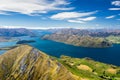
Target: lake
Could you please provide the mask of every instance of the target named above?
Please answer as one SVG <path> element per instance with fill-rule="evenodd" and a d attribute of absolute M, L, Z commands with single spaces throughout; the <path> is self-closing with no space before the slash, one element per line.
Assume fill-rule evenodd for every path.
<path fill-rule="evenodd" d="M 36 40 L 36 42 L 32 43 L 30 43 L 28 44 L 48 54 L 49 55 L 57 57 L 60 57 L 62 55 L 70 56 L 72 57 L 81 58 L 88 57 L 94 59 L 94 60 L 106 63 L 120 66 L 120 45 L 115 44 L 115 45 L 112 46 L 114 47 L 104 48 L 87 48 L 74 46 L 66 44 L 53 41 L 47 40 L 42 40 L 38 38 L 34 37 L 36 38 L 31 37 L 33 38 L 27 37 L 29 38 L 24 38 L 20 37 L 23 39 L 29 39 Z"/>
<path fill-rule="evenodd" d="M 16 42 L 0 42 L 0 48 L 4 47 L 8 47 L 16 45 Z M 4 53 L 5 52 L 7 51 L 5 50 L 0 50 L 0 54 Z"/>

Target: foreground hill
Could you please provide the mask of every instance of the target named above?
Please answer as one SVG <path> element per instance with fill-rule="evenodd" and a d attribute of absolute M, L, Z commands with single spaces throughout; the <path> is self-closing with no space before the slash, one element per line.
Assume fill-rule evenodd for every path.
<path fill-rule="evenodd" d="M 75 79 L 70 71 L 69 71 L 61 64 L 47 55 L 40 51 L 38 51 L 38 50 L 26 45 L 23 45 L 11 50 L 4 54 L 0 56 L 0 80 L 64 80 L 62 79 L 67 80 L 75 80 Z"/>
<path fill-rule="evenodd" d="M 10 50 L 4 54 L 0 56 L 0 80 L 120 80 L 120 68 L 112 65 L 108 65 L 103 63 L 97 62 L 94 61 L 88 58 L 81 59 L 68 57 L 66 56 L 62 56 L 61 58 L 57 58 L 49 56 L 42 52 L 30 46 L 26 45 L 22 45 L 20 46 L 15 48 L 11 50 Z"/>

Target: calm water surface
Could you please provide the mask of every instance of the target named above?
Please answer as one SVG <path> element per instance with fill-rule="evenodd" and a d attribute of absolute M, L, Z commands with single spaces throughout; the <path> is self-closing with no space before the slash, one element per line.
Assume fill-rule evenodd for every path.
<path fill-rule="evenodd" d="M 80 58 L 89 57 L 95 60 L 100 61 L 106 63 L 112 64 L 120 66 L 120 45 L 114 45 L 113 47 L 105 48 L 90 48 L 78 47 L 70 45 L 64 44 L 65 43 L 60 43 L 48 40 L 44 40 L 36 39 L 36 42 L 34 43 L 30 43 L 31 46 L 32 44 L 32 46 L 37 48 L 42 51 L 47 53 L 48 54 L 53 56 L 60 57 L 61 55 L 65 55 L 73 57 Z"/>
<path fill-rule="evenodd" d="M 28 44 L 48 54 L 49 55 L 59 57 L 62 55 L 70 56 L 73 57 L 80 58 L 89 57 L 95 60 L 100 61 L 106 63 L 112 64 L 120 66 L 120 45 L 114 45 L 113 47 L 105 48 L 90 48 L 78 47 L 70 45 L 64 44 L 65 43 L 60 43 L 48 40 L 42 40 L 38 38 L 25 37 L 23 38 L 24 37 L 19 37 L 19 39 L 30 40 L 36 40 L 36 42 Z M 4 45 L 4 47 L 12 45 L 16 45 L 16 42 L 8 42 L 6 43 L 0 43 L 0 47 L 3 47 Z M 4 53 L 6 51 L 0 51 L 0 54 Z"/>

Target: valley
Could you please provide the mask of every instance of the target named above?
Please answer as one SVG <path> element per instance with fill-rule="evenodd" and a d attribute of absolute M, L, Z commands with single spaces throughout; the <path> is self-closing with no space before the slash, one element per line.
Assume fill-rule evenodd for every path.
<path fill-rule="evenodd" d="M 110 36 L 106 36 L 97 37 L 89 34 L 91 34 L 91 33 L 87 31 L 89 30 L 68 29 L 52 29 L 48 30 L 40 30 L 34 31 L 36 30 L 31 30 L 29 31 L 33 33 L 31 34 L 37 34 L 33 36 L 15 36 L 17 37 L 11 36 L 12 37 L 1 36 L 0 49 L 0 79 L 5 80 L 11 80 L 15 79 L 19 80 L 23 79 L 25 80 L 29 79 L 31 80 L 38 79 L 45 80 L 43 79 L 53 80 L 60 79 L 58 80 L 63 80 L 63 78 L 66 80 L 95 80 L 101 80 L 106 79 L 104 80 L 109 80 L 113 79 L 118 80 L 120 79 L 120 68 L 119 59 L 120 55 L 119 54 L 118 55 L 120 46 L 119 43 L 119 34 L 115 35 L 114 34 L 110 34 Z M 20 44 L 17 43 L 20 42 Z"/>

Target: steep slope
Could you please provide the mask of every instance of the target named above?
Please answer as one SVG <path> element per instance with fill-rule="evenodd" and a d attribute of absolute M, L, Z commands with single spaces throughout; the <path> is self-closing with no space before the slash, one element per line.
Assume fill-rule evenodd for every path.
<path fill-rule="evenodd" d="M 108 47 L 112 46 L 112 43 L 103 38 L 97 37 L 87 36 L 89 35 L 83 36 L 74 35 L 62 34 L 55 33 L 53 34 L 43 36 L 42 40 L 43 39 L 47 40 L 51 40 L 65 43 L 77 46 L 88 47 L 101 48 Z"/>
<path fill-rule="evenodd" d="M 82 58 L 84 59 L 77 58 L 73 58 L 65 56 L 61 56 L 61 58 L 58 58 L 49 56 L 42 52 L 30 46 L 26 45 L 21 45 L 9 51 L 2 55 L 0 55 L 0 80 L 120 80 L 120 67 L 114 66 L 115 65 L 110 65 L 98 62 L 95 61 L 89 58 Z"/>
<path fill-rule="evenodd" d="M 27 45 L 22 45 L 18 47 L 11 50 L 4 54 L 0 56 L 0 80 L 75 80 L 75 77 L 73 77 L 72 73 L 68 71 L 65 67 L 56 60 L 50 57 L 42 52 Z"/>

